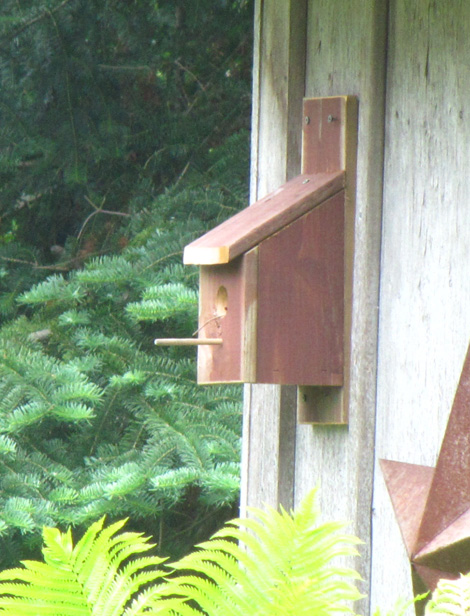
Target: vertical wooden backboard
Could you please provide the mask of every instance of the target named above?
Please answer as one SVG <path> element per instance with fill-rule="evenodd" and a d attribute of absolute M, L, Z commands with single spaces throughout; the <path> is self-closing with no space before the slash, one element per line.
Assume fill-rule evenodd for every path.
<path fill-rule="evenodd" d="M 343 424 L 348 422 L 350 385 L 351 354 L 352 301 L 354 253 L 355 203 L 358 114 L 358 102 L 355 96 L 340 96 L 336 97 L 304 99 L 303 117 L 302 172 L 307 173 L 321 173 L 342 169 L 346 170 L 346 182 L 343 215 L 344 234 L 343 238 L 341 272 L 343 284 L 343 340 L 343 360 L 341 388 L 337 387 L 335 383 L 324 383 L 322 387 L 299 384 L 297 407 L 298 419 L 300 423 Z"/>

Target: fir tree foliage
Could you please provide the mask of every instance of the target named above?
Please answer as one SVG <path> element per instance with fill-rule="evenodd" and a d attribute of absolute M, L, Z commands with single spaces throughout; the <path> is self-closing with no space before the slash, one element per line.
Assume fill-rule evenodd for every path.
<path fill-rule="evenodd" d="M 222 143 L 227 136 L 247 126 L 249 104 L 250 44 L 250 3 L 231 0 L 55 0 L 2 0 L 0 14 L 0 234 L 38 248 L 45 257 L 63 246 L 68 237 L 92 235 L 101 248 L 114 246 L 119 225 L 165 187 L 173 184 L 189 165 L 204 169 L 209 166 L 210 149 Z"/>
<path fill-rule="evenodd" d="M 195 355 L 192 349 L 154 347 L 153 340 L 159 336 L 191 336 L 197 328 L 197 268 L 181 266 L 182 247 L 210 225 L 216 223 L 246 203 L 247 133 L 238 133 L 210 154 L 212 165 L 204 174 L 192 172 L 129 220 L 128 245 L 119 253 L 89 259 L 82 268 L 53 274 L 16 298 L 24 313 L 5 321 L 0 332 L 0 558 L 6 559 L 20 536 L 25 550 L 39 539 L 42 526 L 85 525 L 106 514 L 114 518 L 130 516 L 133 524 L 159 535 L 161 547 L 177 555 L 209 534 L 236 507 L 239 487 L 240 425 L 240 390 L 236 387 L 201 387 L 195 383 Z M 232 173 L 242 158 L 245 175 Z"/>
<path fill-rule="evenodd" d="M 153 339 L 158 336 L 191 336 L 196 328 L 198 270 L 181 266 L 182 246 L 246 205 L 251 51 L 251 2 L 236 0 L 3 0 L 0 11 L 0 567 L 10 564 L 37 548 L 42 526 L 86 525 L 106 513 L 113 518 L 130 516 L 133 524 L 158 535 L 161 548 L 177 555 L 208 534 L 233 512 L 238 496 L 240 433 L 240 389 L 196 387 L 194 350 L 154 348 Z"/>

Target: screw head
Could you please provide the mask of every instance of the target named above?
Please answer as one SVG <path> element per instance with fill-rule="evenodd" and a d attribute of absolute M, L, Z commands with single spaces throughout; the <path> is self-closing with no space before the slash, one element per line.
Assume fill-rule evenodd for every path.
<path fill-rule="evenodd" d="M 306 125 L 308 125 L 310 122 L 310 118 L 309 116 L 305 116 L 304 120 Z"/>

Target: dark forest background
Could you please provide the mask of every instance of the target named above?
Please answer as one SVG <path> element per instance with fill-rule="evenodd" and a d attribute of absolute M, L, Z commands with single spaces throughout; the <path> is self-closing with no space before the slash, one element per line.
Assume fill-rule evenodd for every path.
<path fill-rule="evenodd" d="M 111 519 L 129 516 L 132 527 L 155 535 L 162 553 L 178 557 L 237 512 L 240 444 L 240 389 L 196 386 L 194 350 L 154 348 L 155 336 L 192 335 L 197 323 L 197 269 L 181 265 L 182 246 L 247 204 L 252 32 L 252 2 L 221 0 L 47 0 L 3 0 L 0 14 L 0 567 L 8 566 L 37 551 L 42 526 L 83 527 L 105 514 Z"/>

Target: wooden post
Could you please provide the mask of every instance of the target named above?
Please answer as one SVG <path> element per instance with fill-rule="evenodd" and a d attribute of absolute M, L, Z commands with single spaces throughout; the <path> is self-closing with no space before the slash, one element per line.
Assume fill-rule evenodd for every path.
<path fill-rule="evenodd" d="M 307 0 L 257 0 L 255 7 L 255 49 L 253 91 L 251 200 L 252 203 L 300 173 L 301 134 L 299 127 L 302 117 L 302 100 L 305 93 L 305 55 L 307 16 Z M 292 386 L 264 385 L 246 385 L 245 392 L 242 464 L 241 515 L 245 514 L 247 505 L 254 506 L 270 505 L 276 507 L 280 504 L 289 509 L 294 505 L 294 475 L 296 412 L 296 388 Z"/>

